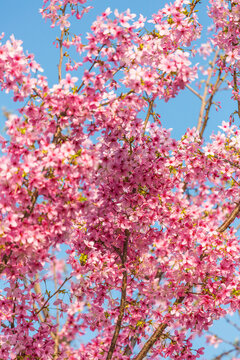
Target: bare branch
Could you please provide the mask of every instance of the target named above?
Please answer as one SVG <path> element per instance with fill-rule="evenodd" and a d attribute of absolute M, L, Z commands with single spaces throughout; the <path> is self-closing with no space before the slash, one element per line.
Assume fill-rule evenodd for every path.
<path fill-rule="evenodd" d="M 202 139 L 204 131 L 206 127 L 209 117 L 209 113 L 213 102 L 213 98 L 216 93 L 218 90 L 223 81 L 224 81 L 225 77 L 222 80 L 221 77 L 221 70 L 219 70 L 218 76 L 215 84 L 212 91 L 211 95 L 208 100 L 206 104 L 207 106 L 204 118 L 204 123 L 203 121 L 202 127 L 200 132 L 200 136 Z"/>
<path fill-rule="evenodd" d="M 234 70 L 233 78 L 234 82 L 234 89 L 239 95 L 239 90 L 237 84 L 237 77 L 236 70 Z M 237 99 L 238 107 L 238 115 L 240 119 L 240 101 L 238 100 Z"/>
<path fill-rule="evenodd" d="M 59 84 L 62 78 L 62 70 L 63 54 L 63 40 L 65 31 L 65 27 L 61 32 L 61 36 L 60 39 L 58 39 L 60 50 L 60 57 L 58 67 L 58 78 Z M 65 11 L 67 6 L 66 4 L 62 10 L 62 15 L 65 15 Z"/>
<path fill-rule="evenodd" d="M 186 84 L 186 87 L 192 92 L 202 101 L 203 99 L 203 97 L 194 89 L 190 86 L 191 85 Z"/>
<path fill-rule="evenodd" d="M 64 34 L 65 30 L 63 29 L 61 32 L 61 36 L 59 40 L 58 39 L 60 50 L 60 57 L 58 67 L 58 79 L 59 83 L 61 82 L 62 78 L 62 70 L 63 54 L 63 46 L 62 46 Z"/>
<path fill-rule="evenodd" d="M 211 68 L 209 71 L 208 77 L 205 85 L 204 92 L 202 99 L 201 109 L 200 110 L 198 122 L 197 127 L 197 129 L 200 133 L 200 130 L 202 127 L 204 113 L 205 107 L 207 103 L 206 99 L 207 97 L 209 87 L 211 78 L 213 73 L 214 68 L 219 52 L 219 50 L 217 50 L 214 57 Z"/>
<path fill-rule="evenodd" d="M 226 356 L 235 351 L 236 351 L 236 349 L 232 349 L 227 351 L 226 351 L 215 357 L 214 358 L 213 360 L 220 360 L 225 356 Z"/>
<path fill-rule="evenodd" d="M 236 328 L 236 330 L 240 331 L 240 327 L 234 322 L 229 319 L 230 318 L 225 318 L 225 321 L 231 325 Z"/>
<path fill-rule="evenodd" d="M 42 306 L 35 314 L 36 315 L 37 315 L 44 309 L 45 309 L 46 306 L 50 299 L 54 297 L 61 289 L 68 280 L 72 278 L 72 276 L 68 277 L 67 277 L 57 290 L 51 295 L 49 295 L 47 299 Z"/>

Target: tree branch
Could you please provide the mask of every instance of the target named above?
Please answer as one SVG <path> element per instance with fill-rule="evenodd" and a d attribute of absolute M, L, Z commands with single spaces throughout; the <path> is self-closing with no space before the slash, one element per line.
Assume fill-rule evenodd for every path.
<path fill-rule="evenodd" d="M 98 51 L 98 54 L 95 58 L 93 62 L 88 71 L 89 72 L 91 71 L 94 66 L 97 62 L 99 55 L 101 51 L 105 45 L 102 45 Z M 76 92 L 78 93 L 80 91 L 84 84 L 84 81 L 82 81 L 82 82 L 78 88 Z"/>
<path fill-rule="evenodd" d="M 148 110 L 144 123 L 143 136 L 145 133 L 146 129 L 149 118 L 151 114 L 154 101 L 155 100 L 148 100 L 149 104 Z"/>
<path fill-rule="evenodd" d="M 127 280 L 127 272 L 126 268 L 123 272 L 122 284 L 121 291 L 121 298 L 119 310 L 119 313 L 111 343 L 107 356 L 106 360 L 108 360 L 112 359 L 113 353 L 115 349 L 117 340 L 121 329 L 122 320 L 124 315 L 126 302 L 126 298 Z M 125 236 L 126 234 L 125 240 L 123 246 L 123 253 L 121 257 L 122 261 L 122 267 L 124 270 L 127 257 L 128 242 L 129 240 L 130 234 L 129 230 L 125 230 Z"/>
<path fill-rule="evenodd" d="M 47 317 L 48 317 L 48 311 L 47 309 L 43 309 L 44 318 L 41 313 L 42 312 L 38 313 L 39 320 L 43 323 L 45 322 Z M 34 288 L 36 295 L 41 295 L 43 298 L 41 288 L 39 282 L 35 282 L 34 284 Z M 34 301 L 33 306 L 35 311 L 38 311 L 38 308 Z M 55 340 L 55 335 L 52 331 L 51 334 L 51 335 L 54 340 Z M 38 280 L 38 274 L 36 274 L 35 279 Z M 40 306 L 39 302 L 38 303 Z"/>
<path fill-rule="evenodd" d="M 236 70 L 234 70 L 233 78 L 234 82 L 234 89 L 238 94 L 239 96 L 239 90 L 237 84 L 237 77 Z M 238 115 L 240 119 L 240 101 L 238 100 L 237 99 L 238 107 Z"/>
<path fill-rule="evenodd" d="M 42 306 L 35 314 L 36 315 L 38 315 L 41 311 L 45 309 L 46 305 L 49 301 L 52 298 L 57 294 L 68 280 L 72 278 L 72 276 L 69 277 L 68 276 L 60 286 L 52 295 L 48 296 L 47 300 L 46 300 Z"/>
<path fill-rule="evenodd" d="M 223 233 L 232 223 L 235 219 L 240 211 L 240 202 L 239 202 L 231 213 L 224 222 L 217 230 L 219 233 Z"/>
<path fill-rule="evenodd" d="M 168 324 L 164 323 L 160 324 L 153 334 L 144 345 L 140 352 L 138 354 L 133 360 L 142 360 L 146 356 L 148 352 L 159 338 L 163 335 L 164 330 L 167 328 Z M 174 305 L 178 305 L 178 304 L 182 303 L 185 298 L 185 296 L 182 296 L 174 302 Z"/>
<path fill-rule="evenodd" d="M 185 86 L 192 92 L 201 100 L 203 100 L 203 98 L 197 91 L 193 89 L 190 85 L 186 84 Z"/>
<path fill-rule="evenodd" d="M 204 131 L 206 127 L 209 118 L 209 114 L 212 104 L 214 95 L 215 95 L 219 88 L 225 77 L 222 80 L 221 77 L 221 70 L 219 70 L 218 76 L 215 84 L 210 97 L 209 98 L 206 104 L 207 106 L 204 118 L 204 123 L 203 121 L 202 127 L 200 133 L 200 138 L 204 137 L 203 136 Z"/>
<path fill-rule="evenodd" d="M 128 356 L 132 354 L 132 350 L 135 346 L 138 338 L 139 337 L 139 333 L 135 333 L 134 336 L 132 336 L 130 340 L 131 344 L 131 348 L 128 344 L 126 347 L 125 352 L 124 350 L 124 355 L 128 355 Z M 159 269 L 158 268 L 156 275 L 155 274 L 155 279 L 158 279 L 160 284 L 160 282 L 164 273 Z M 149 280 L 149 276 L 145 276 L 145 280 Z M 144 318 L 143 320 L 145 321 Z"/>
<path fill-rule="evenodd" d="M 34 288 L 34 292 L 35 290 L 36 295 L 40 295 L 43 299 L 43 297 L 40 285 L 38 280 L 39 278 L 38 274 L 36 274 L 35 279 Z M 44 318 L 46 319 L 48 315 L 48 313 L 47 309 L 43 308 L 43 310 Z M 42 312 L 38 312 L 39 317 L 42 316 L 41 313 Z M 38 311 L 37 307 L 36 308 Z M 42 322 L 41 318 L 40 319 Z M 43 320 L 44 322 L 44 319 Z"/>
<path fill-rule="evenodd" d="M 203 97 L 202 95 L 202 102 L 200 110 L 198 122 L 197 127 L 197 131 L 201 132 L 200 131 L 200 130 L 202 127 L 204 113 L 205 107 L 207 103 L 206 99 L 207 97 L 209 86 L 213 71 L 215 65 L 219 52 L 219 50 L 217 50 L 214 57 L 211 69 L 209 71 L 208 77 L 205 85 Z"/>
<path fill-rule="evenodd" d="M 200 3 L 200 0 L 196 0 L 191 2 L 193 3 L 190 5 L 190 11 L 188 15 L 189 18 L 192 14 L 197 4 Z"/>
<path fill-rule="evenodd" d="M 55 342 L 54 351 L 53 359 L 57 359 L 57 357 L 59 353 L 59 333 L 58 335 L 60 323 L 59 320 L 59 309 L 57 304 L 56 313 L 56 324 L 57 324 L 54 341 Z M 58 286 L 57 281 L 56 265 L 54 261 L 53 265 L 53 269 L 54 281 L 55 291 L 57 291 L 56 296 L 56 300 L 58 300 L 59 296 L 58 297 L 57 284 Z"/>
<path fill-rule="evenodd" d="M 64 28 L 61 32 L 61 36 L 59 40 L 58 40 L 60 48 L 60 57 L 58 67 L 58 79 L 59 83 L 61 82 L 62 78 L 62 70 L 63 54 L 63 45 L 62 47 L 63 39 L 65 30 Z"/>
<path fill-rule="evenodd" d="M 161 324 L 159 326 L 153 334 L 145 344 L 139 353 L 133 360 L 141 360 L 146 356 L 148 352 L 152 347 L 157 340 L 161 337 L 164 331 L 168 325 L 165 323 Z"/>
<path fill-rule="evenodd" d="M 38 197 L 38 191 L 36 188 L 32 194 L 31 199 L 31 206 L 28 207 L 29 211 L 25 210 L 24 215 L 22 219 L 22 220 L 26 218 L 30 217 L 30 216 L 32 213 Z"/>
<path fill-rule="evenodd" d="M 58 39 L 60 50 L 60 57 L 58 67 L 58 78 L 59 84 L 62 78 L 62 70 L 63 54 L 63 39 L 65 31 L 65 27 L 61 32 L 61 36 L 60 39 Z M 62 10 L 62 15 L 65 15 L 65 11 L 67 6 L 66 4 Z"/>

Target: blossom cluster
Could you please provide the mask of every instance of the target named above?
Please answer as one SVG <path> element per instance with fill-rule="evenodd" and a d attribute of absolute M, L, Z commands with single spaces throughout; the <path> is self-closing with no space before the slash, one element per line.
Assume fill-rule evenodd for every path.
<path fill-rule="evenodd" d="M 239 69 L 240 51 L 239 36 L 240 32 L 239 27 L 240 13 L 240 5 L 238 1 L 216 0 L 218 1 L 212 0 L 210 2 L 209 16 L 214 20 L 214 23 L 216 32 L 213 41 L 214 45 L 224 50 L 225 57 L 226 63 L 230 65 Z"/>
<path fill-rule="evenodd" d="M 89 11 L 93 6 L 86 6 L 88 7 L 83 6 L 88 0 L 43 0 L 43 6 L 40 10 L 41 16 L 42 14 L 43 19 L 49 19 L 51 22 L 51 27 L 54 27 L 55 25 L 59 26 L 61 30 L 63 30 L 70 27 L 70 17 L 74 15 L 79 21 L 83 16 L 83 15 Z M 66 13 L 66 8 L 69 7 L 71 12 Z M 80 12 L 78 11 L 80 7 Z"/>
<path fill-rule="evenodd" d="M 0 83 L 3 91 L 13 91 L 14 100 L 26 100 L 17 114 L 7 114 L 6 129 L 8 140 L 1 137 L 0 188 L 0 273 L 4 286 L 0 294 L 0 359 L 73 360 L 140 360 L 147 356 L 151 359 L 168 358 L 182 360 L 195 360 L 203 354 L 203 349 L 194 349 L 193 339 L 211 326 L 213 321 L 240 309 L 240 275 L 239 271 L 240 245 L 237 232 L 231 223 L 239 216 L 240 180 L 239 143 L 240 131 L 238 126 L 223 122 L 218 133 L 213 135 L 209 143 L 204 143 L 196 128 L 190 129 L 178 140 L 171 138 L 171 131 L 160 125 L 153 103 L 156 99 L 168 100 L 174 97 L 192 81 L 197 78 L 197 66 L 191 63 L 191 43 L 200 37 L 201 29 L 194 7 L 195 1 L 178 0 L 158 11 L 149 22 L 153 28 L 146 32 L 147 19 L 127 11 L 121 13 L 107 9 L 93 23 L 84 46 L 80 37 L 76 35 L 70 42 L 64 31 L 70 26 L 70 14 L 79 17 L 78 6 L 85 4 L 86 0 L 44 0 L 41 14 L 55 25 L 59 25 L 63 35 L 59 50 L 76 48 L 78 59 L 65 64 L 67 72 L 62 77 L 59 69 L 59 82 L 50 88 L 46 76 L 31 77 L 31 72 L 42 70 L 31 55 L 25 55 L 21 43 L 13 37 L 0 47 Z M 211 1 L 211 15 L 218 30 L 227 10 L 224 1 Z M 223 40 L 224 31 L 218 33 L 214 40 L 219 47 L 219 38 L 225 45 L 221 48 L 228 57 L 230 49 Z M 209 55 L 210 50 L 207 44 L 199 52 Z M 231 31 L 235 31 L 236 15 L 232 9 L 233 23 Z M 217 344 L 216 338 L 209 338 L 209 342 Z M 83 341 L 91 331 L 92 337 Z M 55 288 L 48 288 L 50 280 Z M 64 280 L 64 270 L 69 272 Z"/>
<path fill-rule="evenodd" d="M 22 44 L 22 40 L 16 40 L 12 34 L 9 41 L 8 39 L 4 45 L 0 43 L 0 80 L 1 90 L 5 90 L 6 92 L 13 91 L 14 95 L 14 101 L 22 101 L 32 93 L 37 81 L 35 78 L 31 77 L 31 72 L 36 73 L 36 71 L 43 71 L 39 64 L 37 64 L 32 54 L 25 55 L 23 51 Z M 0 36 L 0 40 L 4 38 L 4 33 Z"/>

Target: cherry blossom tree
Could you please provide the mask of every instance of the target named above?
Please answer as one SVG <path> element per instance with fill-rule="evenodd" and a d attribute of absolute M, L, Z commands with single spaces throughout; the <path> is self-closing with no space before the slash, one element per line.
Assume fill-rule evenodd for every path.
<path fill-rule="evenodd" d="M 240 1 L 209 0 L 208 15 L 212 22 L 207 43 L 198 46 L 202 28 L 196 13 L 201 6 L 200 0 L 179 0 L 165 5 L 150 19 L 133 14 L 130 10 L 120 13 L 107 8 L 93 23 L 86 36 L 70 34 L 71 21 L 84 19 L 95 2 L 85 0 L 44 0 L 40 13 L 54 27 L 60 27 L 55 44 L 59 51 L 58 82 L 52 87 L 33 55 L 25 53 L 22 41 L 1 36 L 0 53 L 0 88 L 11 95 L 20 108 L 14 114 L 6 112 L 6 137 L 1 137 L 0 190 L 1 221 L 0 226 L 1 289 L 0 298 L 0 359 L 116 360 L 169 359 L 187 360 L 200 358 L 205 349 L 194 346 L 194 339 L 206 333 L 214 321 L 240 310 L 240 246 L 237 220 L 240 215 L 240 131 L 239 127 L 240 109 L 239 81 L 240 61 Z M 199 118 L 194 127 L 187 130 L 180 140 L 172 139 L 170 130 L 161 122 L 157 107 L 160 100 L 169 101 L 185 89 L 200 99 Z M 230 90 L 234 106 L 209 141 L 203 138 L 212 107 L 221 108 L 216 96 L 224 86 Z M 239 344 L 235 343 L 228 353 L 219 355 L 221 359 L 226 355 L 239 356 Z M 208 335 L 208 342 L 216 344 L 222 340 L 214 335 Z M 196 83 L 198 76 L 202 80 L 200 89 Z M 194 60 L 202 55 L 201 66 Z"/>

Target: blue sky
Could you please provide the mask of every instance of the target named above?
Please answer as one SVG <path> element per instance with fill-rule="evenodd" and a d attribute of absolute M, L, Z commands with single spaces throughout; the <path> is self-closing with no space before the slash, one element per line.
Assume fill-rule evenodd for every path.
<path fill-rule="evenodd" d="M 42 1 L 38 0 L 9 0 L 7 1 L 1 1 L 0 10 L 0 33 L 5 31 L 5 39 L 8 39 L 11 34 L 15 34 L 15 38 L 23 40 L 23 46 L 25 51 L 35 54 L 35 59 L 44 68 L 44 73 L 48 78 L 51 85 L 57 82 L 57 65 L 59 58 L 58 50 L 52 45 L 56 37 L 60 32 L 58 28 L 50 29 L 50 22 L 45 22 L 39 13 Z M 173 128 L 172 135 L 177 138 L 180 138 L 188 127 L 196 126 L 200 105 L 200 100 L 188 90 L 184 90 L 177 98 L 166 103 L 163 101 L 157 103 L 157 111 L 160 113 L 163 126 L 167 128 Z M 88 3 L 94 7 L 89 14 L 84 16 L 83 20 L 79 22 L 74 21 L 71 32 L 84 35 L 89 29 L 96 16 L 109 7 L 112 9 L 118 8 L 120 12 L 130 8 L 132 12 L 146 16 L 150 19 L 152 13 L 156 13 L 159 8 L 169 1 L 161 0 L 127 0 L 103 0 L 99 1 L 91 1 Z M 223 110 L 218 113 L 213 109 L 210 114 L 210 119 L 206 134 L 207 136 L 220 125 L 221 121 L 229 119 L 229 114 L 235 110 L 230 100 L 230 93 L 223 92 L 218 99 L 224 100 L 225 104 Z M 20 105 L 12 102 L 10 96 L 0 92 L 0 110 L 6 108 L 8 110 L 14 111 Z M 232 327 L 228 327 L 223 320 L 216 325 L 219 332 L 231 340 L 238 334 L 232 332 Z M 208 1 L 202 1 L 199 13 L 200 18 L 205 28 L 209 23 L 207 18 L 204 14 Z M 4 135 L 4 117 L 0 111 L 0 134 Z M 214 352 L 210 349 L 205 355 L 208 360 Z M 205 34 L 202 41 L 206 40 Z"/>

